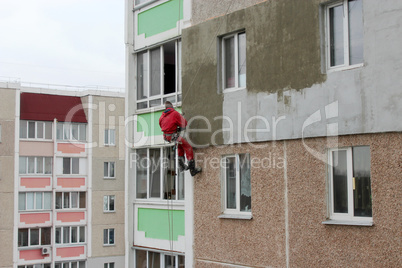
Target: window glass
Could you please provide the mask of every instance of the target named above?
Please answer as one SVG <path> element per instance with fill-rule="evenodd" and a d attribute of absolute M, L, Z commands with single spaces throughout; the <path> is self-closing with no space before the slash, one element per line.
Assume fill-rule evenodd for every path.
<path fill-rule="evenodd" d="M 61 242 L 61 228 L 56 228 L 55 233 L 55 242 L 56 244 L 60 244 Z"/>
<path fill-rule="evenodd" d="M 35 172 L 35 157 L 28 157 L 28 174 L 34 174 Z"/>
<path fill-rule="evenodd" d="M 72 158 L 72 174 L 79 174 L 79 158 Z"/>
<path fill-rule="evenodd" d="M 41 174 L 45 173 L 43 171 L 44 162 L 43 164 L 44 160 L 43 162 L 44 158 L 42 157 L 36 157 L 36 172 L 37 174 Z"/>
<path fill-rule="evenodd" d="M 19 210 L 21 211 L 26 210 L 26 193 L 19 193 Z"/>
<path fill-rule="evenodd" d="M 141 100 L 147 98 L 148 96 L 147 92 L 148 84 L 148 61 L 147 57 L 148 53 L 146 52 L 142 52 L 144 53 L 138 53 L 137 56 L 137 100 Z M 146 103 L 144 108 L 147 108 Z"/>
<path fill-rule="evenodd" d="M 79 127 L 78 124 L 73 124 L 72 123 L 71 128 L 72 132 L 71 130 L 72 138 L 74 140 L 79 140 L 79 129 L 78 131 Z"/>
<path fill-rule="evenodd" d="M 150 79 L 150 96 L 152 96 L 159 95 L 161 92 L 160 88 L 161 84 L 161 63 L 160 48 L 157 48 L 150 51 L 151 68 Z"/>
<path fill-rule="evenodd" d="M 62 140 L 63 138 L 63 123 L 58 123 L 57 126 L 57 131 L 56 129 L 57 138 L 58 140 Z"/>
<path fill-rule="evenodd" d="M 354 211 L 354 216 L 368 217 L 372 217 L 371 189 L 371 183 L 370 164 L 371 160 L 370 153 L 370 148 L 367 146 L 360 147 L 353 147 L 353 189 Z"/>
<path fill-rule="evenodd" d="M 103 210 L 106 211 L 108 211 L 108 196 L 104 196 L 103 204 L 104 206 Z"/>
<path fill-rule="evenodd" d="M 136 198 L 147 198 L 147 168 L 148 164 L 147 153 L 147 149 L 141 149 L 136 151 L 138 160 L 136 164 L 136 194 Z"/>
<path fill-rule="evenodd" d="M 80 230 L 79 233 L 80 235 L 79 242 L 85 242 L 85 228 L 84 226 L 80 226 L 79 229 Z"/>
<path fill-rule="evenodd" d="M 160 253 L 154 252 L 150 252 L 149 250 L 148 255 L 148 267 L 157 268 L 155 267 L 160 267 Z"/>
<path fill-rule="evenodd" d="M 51 228 L 41 228 L 41 245 L 50 245 L 51 243 Z"/>
<path fill-rule="evenodd" d="M 147 263 L 146 264 L 147 260 L 147 251 L 140 250 L 136 250 L 136 267 L 146 267 Z"/>
<path fill-rule="evenodd" d="M 27 157 L 19 157 L 19 173 L 22 174 L 26 174 L 27 172 L 27 167 L 26 169 L 27 163 Z"/>
<path fill-rule="evenodd" d="M 333 168 L 332 166 L 333 172 L 333 211 L 336 213 L 348 213 L 348 206 L 347 183 L 347 150 L 341 150 L 332 152 L 333 162 Z"/>
<path fill-rule="evenodd" d="M 79 268 L 85 268 L 85 261 L 80 261 L 79 264 Z"/>
<path fill-rule="evenodd" d="M 176 56 L 175 58 L 176 52 L 176 43 L 177 42 L 173 41 L 167 43 L 163 45 L 163 52 L 164 74 L 164 94 L 168 94 L 173 93 L 176 91 Z"/>
<path fill-rule="evenodd" d="M 109 244 L 114 244 L 114 229 L 109 229 Z"/>
<path fill-rule="evenodd" d="M 111 145 L 115 145 L 115 131 L 114 129 L 110 129 L 109 131 L 110 133 L 110 137 L 109 144 Z"/>
<path fill-rule="evenodd" d="M 239 46 L 238 55 L 238 71 L 239 83 L 239 87 L 245 87 L 246 85 L 246 33 L 242 33 L 238 35 L 238 48 Z"/>
<path fill-rule="evenodd" d="M 105 145 L 109 144 L 109 130 L 107 129 L 105 129 L 104 134 L 104 143 Z"/>
<path fill-rule="evenodd" d="M 78 241 L 78 233 L 77 235 L 78 230 L 77 227 L 71 227 L 71 243 L 77 243 Z"/>
<path fill-rule="evenodd" d="M 241 154 L 239 155 L 240 167 L 240 211 L 251 211 L 251 189 L 250 170 L 250 166 L 249 155 L 247 154 Z"/>
<path fill-rule="evenodd" d="M 63 241 L 64 245 L 66 243 L 70 243 L 70 227 L 63 227 Z"/>
<path fill-rule="evenodd" d="M 79 127 L 79 140 L 82 141 L 86 141 L 86 124 L 80 124 Z"/>
<path fill-rule="evenodd" d="M 113 178 L 114 176 L 115 178 L 115 162 L 109 162 L 109 170 L 110 168 L 109 172 L 109 176 Z"/>
<path fill-rule="evenodd" d="M 71 196 L 70 194 L 71 200 L 71 208 L 78 208 L 78 192 L 71 192 Z"/>
<path fill-rule="evenodd" d="M 343 27 L 343 5 L 339 5 L 329 9 L 329 24 L 330 30 L 329 28 L 330 36 L 330 60 L 331 58 L 330 66 L 344 65 L 344 37 L 343 32 L 344 34 Z"/>
<path fill-rule="evenodd" d="M 36 138 L 41 139 L 45 138 L 44 137 L 44 123 L 42 122 L 36 122 L 37 132 L 36 130 L 37 136 Z"/>
<path fill-rule="evenodd" d="M 42 199 L 43 197 L 42 192 L 36 192 L 36 209 L 43 209 Z"/>
<path fill-rule="evenodd" d="M 45 139 L 52 139 L 52 122 L 45 122 Z"/>
<path fill-rule="evenodd" d="M 50 157 L 45 157 L 45 172 L 43 173 L 48 174 L 52 174 L 52 158 Z"/>
<path fill-rule="evenodd" d="M 26 194 L 27 206 L 27 210 L 33 210 L 34 208 L 34 204 L 35 200 L 34 198 L 34 194 L 33 192 L 29 192 L 27 193 Z"/>
<path fill-rule="evenodd" d="M 70 140 L 71 124 L 69 123 L 64 123 L 63 126 L 63 139 L 66 140 Z"/>
<path fill-rule="evenodd" d="M 80 199 L 79 204 L 80 208 L 86 208 L 86 193 L 84 192 L 80 192 Z"/>
<path fill-rule="evenodd" d="M 110 211 L 114 211 L 115 210 L 114 205 L 115 197 L 113 194 L 111 197 L 110 195 L 109 202 L 109 209 Z"/>
<path fill-rule="evenodd" d="M 348 0 L 349 20 L 349 57 L 350 65 L 361 63 L 363 62 L 363 23 L 362 4 L 362 0 Z"/>
<path fill-rule="evenodd" d="M 34 139 L 35 137 L 35 122 L 28 122 L 28 138 L 30 138 Z"/>
<path fill-rule="evenodd" d="M 236 161 L 235 157 L 227 157 L 226 160 L 226 194 L 227 198 L 226 202 L 228 210 L 229 209 L 236 209 Z"/>
<path fill-rule="evenodd" d="M 104 244 L 108 244 L 108 236 L 109 238 L 108 233 L 108 229 L 104 229 Z"/>
<path fill-rule="evenodd" d="M 28 246 L 28 229 L 19 229 L 18 232 L 18 245 L 19 247 Z"/>
<path fill-rule="evenodd" d="M 31 247 L 33 245 L 39 245 L 39 229 L 30 229 L 30 243 Z"/>
<path fill-rule="evenodd" d="M 52 207 L 51 208 L 52 204 L 52 193 L 50 192 L 45 192 L 44 195 L 44 209 L 51 209 Z"/>
<path fill-rule="evenodd" d="M 57 192 L 56 195 L 56 206 L 55 204 L 56 209 L 61 209 L 62 207 L 62 194 L 61 192 Z"/>
<path fill-rule="evenodd" d="M 234 45 L 234 37 L 229 37 L 231 38 L 225 38 L 224 41 L 224 60 L 225 58 L 224 65 L 224 80 L 225 78 L 224 88 L 230 88 L 235 87 L 235 72 L 234 68 L 235 64 Z"/>
<path fill-rule="evenodd" d="M 70 193 L 68 192 L 63 193 L 64 196 L 63 201 L 63 208 L 70 208 Z"/>
<path fill-rule="evenodd" d="M 21 120 L 20 123 L 20 138 L 27 138 L 27 121 L 23 120 Z"/>
<path fill-rule="evenodd" d="M 70 170 L 71 162 L 71 158 L 63 158 L 63 174 L 71 174 L 71 168 Z"/>
<path fill-rule="evenodd" d="M 151 166 L 150 175 L 149 190 L 151 199 L 153 197 L 160 198 L 160 189 L 161 171 L 160 154 L 160 150 L 159 148 L 157 149 L 151 149 L 149 150 Z"/>
<path fill-rule="evenodd" d="M 109 174 L 109 163 L 108 162 L 104 162 L 104 176 L 105 178 L 110 176 L 108 176 Z"/>

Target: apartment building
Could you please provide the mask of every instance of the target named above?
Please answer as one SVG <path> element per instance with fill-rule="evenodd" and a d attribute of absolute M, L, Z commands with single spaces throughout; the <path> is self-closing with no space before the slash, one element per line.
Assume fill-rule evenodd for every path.
<path fill-rule="evenodd" d="M 245 1 L 188 0 L 178 1 L 126 1 L 127 83 L 127 114 L 132 119 L 127 132 L 132 143 L 126 157 L 133 156 L 127 163 L 128 205 L 126 266 L 131 267 L 164 267 L 167 254 L 177 255 L 175 266 L 179 265 L 179 257 L 184 256 L 187 267 L 219 267 L 224 266 L 247 267 L 396 267 L 401 262 L 400 225 L 398 218 L 400 207 L 402 141 L 400 116 L 402 104 L 401 55 L 397 44 L 401 43 L 401 21 L 402 3 L 396 0 L 384 1 L 367 0 Z M 159 169 L 140 165 L 142 158 L 156 164 L 170 146 L 163 142 L 157 120 L 163 108 L 163 100 L 172 98 L 189 122 L 187 136 L 196 149 L 198 163 L 204 171 L 194 179 L 184 173 L 184 208 L 179 200 L 169 201 L 162 189 L 155 191 L 155 177 L 161 187 L 171 174 L 168 163 Z M 167 235 L 171 230 L 166 221 L 180 211 L 184 211 L 184 223 L 175 222 L 169 226 L 185 226 L 184 231 L 176 237 Z M 175 90 L 171 85 L 173 71 L 164 63 L 175 58 Z M 180 173 L 176 172 L 176 185 L 180 185 Z M 156 234 L 152 227 L 164 231 Z"/>
<path fill-rule="evenodd" d="M 5 242 L 1 244 L 2 260 L 1 267 L 58 267 L 62 268 L 85 267 L 124 267 L 124 148 L 124 133 L 124 94 L 115 92 L 90 91 L 65 91 L 25 87 L 18 83 L 2 83 L 1 88 L 2 93 L 1 116 L 2 134 L 1 167 L 2 198 L 1 207 L 1 240 Z"/>

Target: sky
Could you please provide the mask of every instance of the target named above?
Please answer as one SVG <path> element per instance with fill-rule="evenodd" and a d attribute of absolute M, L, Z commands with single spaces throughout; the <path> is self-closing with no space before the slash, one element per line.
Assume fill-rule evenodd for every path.
<path fill-rule="evenodd" d="M 95 87 L 124 88 L 125 49 L 124 42 L 124 0 L 0 0 L 0 81 L 19 81 L 23 83 L 33 83 Z"/>

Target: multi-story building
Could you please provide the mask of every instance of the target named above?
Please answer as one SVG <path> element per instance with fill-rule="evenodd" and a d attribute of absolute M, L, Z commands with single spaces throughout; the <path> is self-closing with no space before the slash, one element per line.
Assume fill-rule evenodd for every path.
<path fill-rule="evenodd" d="M 75 92 L 71 91 L 51 90 L 25 87 L 18 83 L 4 83 L 1 87 L 1 106 L 0 121 L 2 135 L 1 146 L 1 225 L 1 247 L 2 260 L 0 267 L 58 267 L 62 268 L 85 267 L 124 267 L 125 244 L 124 238 L 124 95 L 118 92 L 88 91 Z"/>
<path fill-rule="evenodd" d="M 402 1 L 349 0 L 261 1 L 172 0 L 138 1 L 128 0 L 126 8 L 127 26 L 127 113 L 133 123 L 127 131 L 132 143 L 127 155 L 127 203 L 127 267 L 165 267 L 164 256 L 171 254 L 184 256 L 187 267 L 306 267 L 363 266 L 397 267 L 401 263 L 400 208 L 402 141 L 400 116 L 402 104 L 401 54 L 397 45 L 401 43 Z M 203 168 L 203 173 L 192 178 L 185 172 L 185 202 L 165 200 L 164 183 L 171 174 L 168 163 L 154 168 L 154 164 L 167 153 L 157 122 L 164 99 L 171 99 L 180 107 L 189 121 L 188 138 L 196 148 L 198 162 Z M 167 236 L 173 226 L 183 232 L 177 236 Z M 175 222 L 168 226 L 169 215 L 174 215 Z M 181 210 L 185 216 L 179 221 L 176 216 Z M 180 175 L 176 185 L 180 186 Z"/>

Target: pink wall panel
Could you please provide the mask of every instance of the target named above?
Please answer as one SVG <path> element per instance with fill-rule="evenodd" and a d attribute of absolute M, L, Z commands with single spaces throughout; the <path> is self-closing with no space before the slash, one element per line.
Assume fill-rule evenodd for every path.
<path fill-rule="evenodd" d="M 34 141 L 36 142 L 24 141 L 20 141 L 20 155 L 23 156 L 45 156 L 49 157 L 53 156 L 53 142 L 42 142 Z"/>
<path fill-rule="evenodd" d="M 31 213 L 29 214 L 20 214 L 20 221 L 21 223 L 30 224 L 38 224 L 43 223 L 50 222 L 50 213 Z"/>
<path fill-rule="evenodd" d="M 79 188 L 83 186 L 85 186 L 85 178 L 58 178 L 57 181 L 57 185 L 62 187 L 63 188 Z"/>
<path fill-rule="evenodd" d="M 22 178 L 21 179 L 21 186 L 23 186 L 27 188 L 43 188 L 49 186 L 51 186 L 51 178 L 40 178 L 34 177 L 32 178 L 28 177 L 24 177 Z"/>
<path fill-rule="evenodd" d="M 40 260 L 45 258 L 47 256 L 42 255 L 41 250 L 42 249 L 35 249 L 31 250 L 20 250 L 19 253 L 19 257 L 20 259 L 24 259 L 25 261 L 34 260 Z"/>
<path fill-rule="evenodd" d="M 85 250 L 84 246 L 79 246 L 81 247 L 75 247 L 57 248 L 56 251 L 56 255 L 59 257 L 63 258 L 78 257 L 81 255 L 85 254 Z"/>
<path fill-rule="evenodd" d="M 63 143 L 59 143 L 57 146 L 57 151 L 68 154 L 68 153 L 73 154 L 85 153 L 85 144 L 79 144 Z"/>
<path fill-rule="evenodd" d="M 57 215 L 57 220 L 63 222 L 80 222 L 81 220 L 85 220 L 85 212 L 58 212 Z"/>

